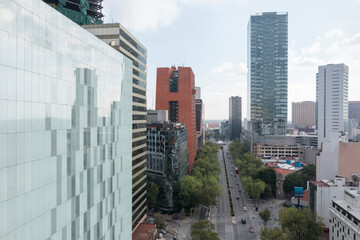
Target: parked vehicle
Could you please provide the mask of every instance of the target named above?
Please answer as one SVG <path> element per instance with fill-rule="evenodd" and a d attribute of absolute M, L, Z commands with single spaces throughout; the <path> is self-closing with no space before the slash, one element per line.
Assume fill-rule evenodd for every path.
<path fill-rule="evenodd" d="M 242 218 L 241 221 L 242 224 L 246 224 L 246 219 L 244 218 Z"/>
<path fill-rule="evenodd" d="M 250 227 L 249 230 L 251 233 L 254 233 L 254 228 L 252 227 Z"/>
<path fill-rule="evenodd" d="M 246 212 L 247 210 L 247 208 L 245 207 L 243 207 L 243 211 Z"/>

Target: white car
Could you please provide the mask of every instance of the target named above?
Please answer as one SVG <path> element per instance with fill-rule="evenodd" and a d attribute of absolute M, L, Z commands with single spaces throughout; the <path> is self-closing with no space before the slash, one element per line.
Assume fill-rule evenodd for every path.
<path fill-rule="evenodd" d="M 246 212 L 247 210 L 247 208 L 245 207 L 243 207 L 243 211 Z"/>

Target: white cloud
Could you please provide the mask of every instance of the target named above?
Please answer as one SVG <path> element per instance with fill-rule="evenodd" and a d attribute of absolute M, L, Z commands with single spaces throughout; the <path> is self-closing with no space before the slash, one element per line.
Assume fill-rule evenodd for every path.
<path fill-rule="evenodd" d="M 155 30 L 161 27 L 167 26 L 177 19 L 180 14 L 180 10 L 177 0 L 123 0 L 119 1 L 109 1 L 107 6 L 105 2 L 105 22 L 119 22 L 127 28 L 137 32 L 144 31 Z"/>
<path fill-rule="evenodd" d="M 333 29 L 317 37 L 311 45 L 312 46 L 299 49 L 296 48 L 296 44 L 292 44 L 289 49 L 289 104 L 293 101 L 311 100 L 315 101 L 315 94 L 316 89 L 315 85 L 318 66 L 333 63 L 343 63 L 349 66 L 349 100 L 360 100 L 360 81 L 359 83 L 360 75 L 360 32 L 348 37 L 344 37 L 343 31 L 338 29 Z M 291 106 L 289 105 L 289 111 Z"/>
<path fill-rule="evenodd" d="M 233 79 L 240 79 L 242 75 L 243 76 L 246 75 L 247 71 L 247 67 L 245 63 L 236 63 L 226 62 L 216 67 L 212 68 L 210 72 L 213 74 L 223 75 L 229 77 Z"/>

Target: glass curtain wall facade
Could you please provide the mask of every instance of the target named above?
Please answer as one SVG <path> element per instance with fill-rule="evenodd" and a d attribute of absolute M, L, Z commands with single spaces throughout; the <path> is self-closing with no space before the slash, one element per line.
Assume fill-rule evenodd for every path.
<path fill-rule="evenodd" d="M 248 25 L 248 112 L 251 123 L 251 132 L 262 135 L 286 135 L 287 113 L 288 85 L 288 13 L 267 12 L 251 16 Z"/>
<path fill-rule="evenodd" d="M 133 64 L 132 84 L 133 94 L 132 100 L 133 120 L 133 136 L 132 140 L 133 148 L 132 162 L 133 184 L 133 228 L 135 230 L 139 223 L 143 222 L 146 216 L 146 177 L 145 173 L 146 167 L 146 127 L 147 121 L 146 96 L 147 52 L 146 48 L 119 23 L 113 23 L 111 24 L 99 24 L 83 25 L 84 28 L 132 60 Z"/>
<path fill-rule="evenodd" d="M 28 239 L 39 240 L 60 239 L 64 240 L 73 239 L 131 239 L 131 208 L 132 204 L 131 189 L 131 116 L 132 62 L 128 59 L 40 0 L 24 1 L 2 0 L 0 4 L 0 9 L 6 10 L 0 22 L 0 173 L 0 240 Z"/>

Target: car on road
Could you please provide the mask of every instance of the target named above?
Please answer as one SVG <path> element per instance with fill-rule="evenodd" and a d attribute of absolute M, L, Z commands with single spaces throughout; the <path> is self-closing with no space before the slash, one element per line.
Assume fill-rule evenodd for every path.
<path fill-rule="evenodd" d="M 246 219 L 244 218 L 242 218 L 241 221 L 242 224 L 246 224 Z"/>
<path fill-rule="evenodd" d="M 238 192 L 241 192 L 241 189 L 238 189 Z"/>
<path fill-rule="evenodd" d="M 238 196 L 237 194 L 236 199 L 239 199 L 239 195 Z"/>
<path fill-rule="evenodd" d="M 252 227 L 250 227 L 249 230 L 251 233 L 254 233 L 254 228 Z"/>
<path fill-rule="evenodd" d="M 231 188 L 233 188 L 233 185 L 231 185 Z"/>
<path fill-rule="evenodd" d="M 232 171 L 231 174 L 232 176 Z"/>
<path fill-rule="evenodd" d="M 160 229 L 159 232 L 163 234 L 166 234 L 166 231 L 164 229 Z"/>
<path fill-rule="evenodd" d="M 243 207 L 243 211 L 246 212 L 247 210 L 247 208 L 245 207 Z"/>

